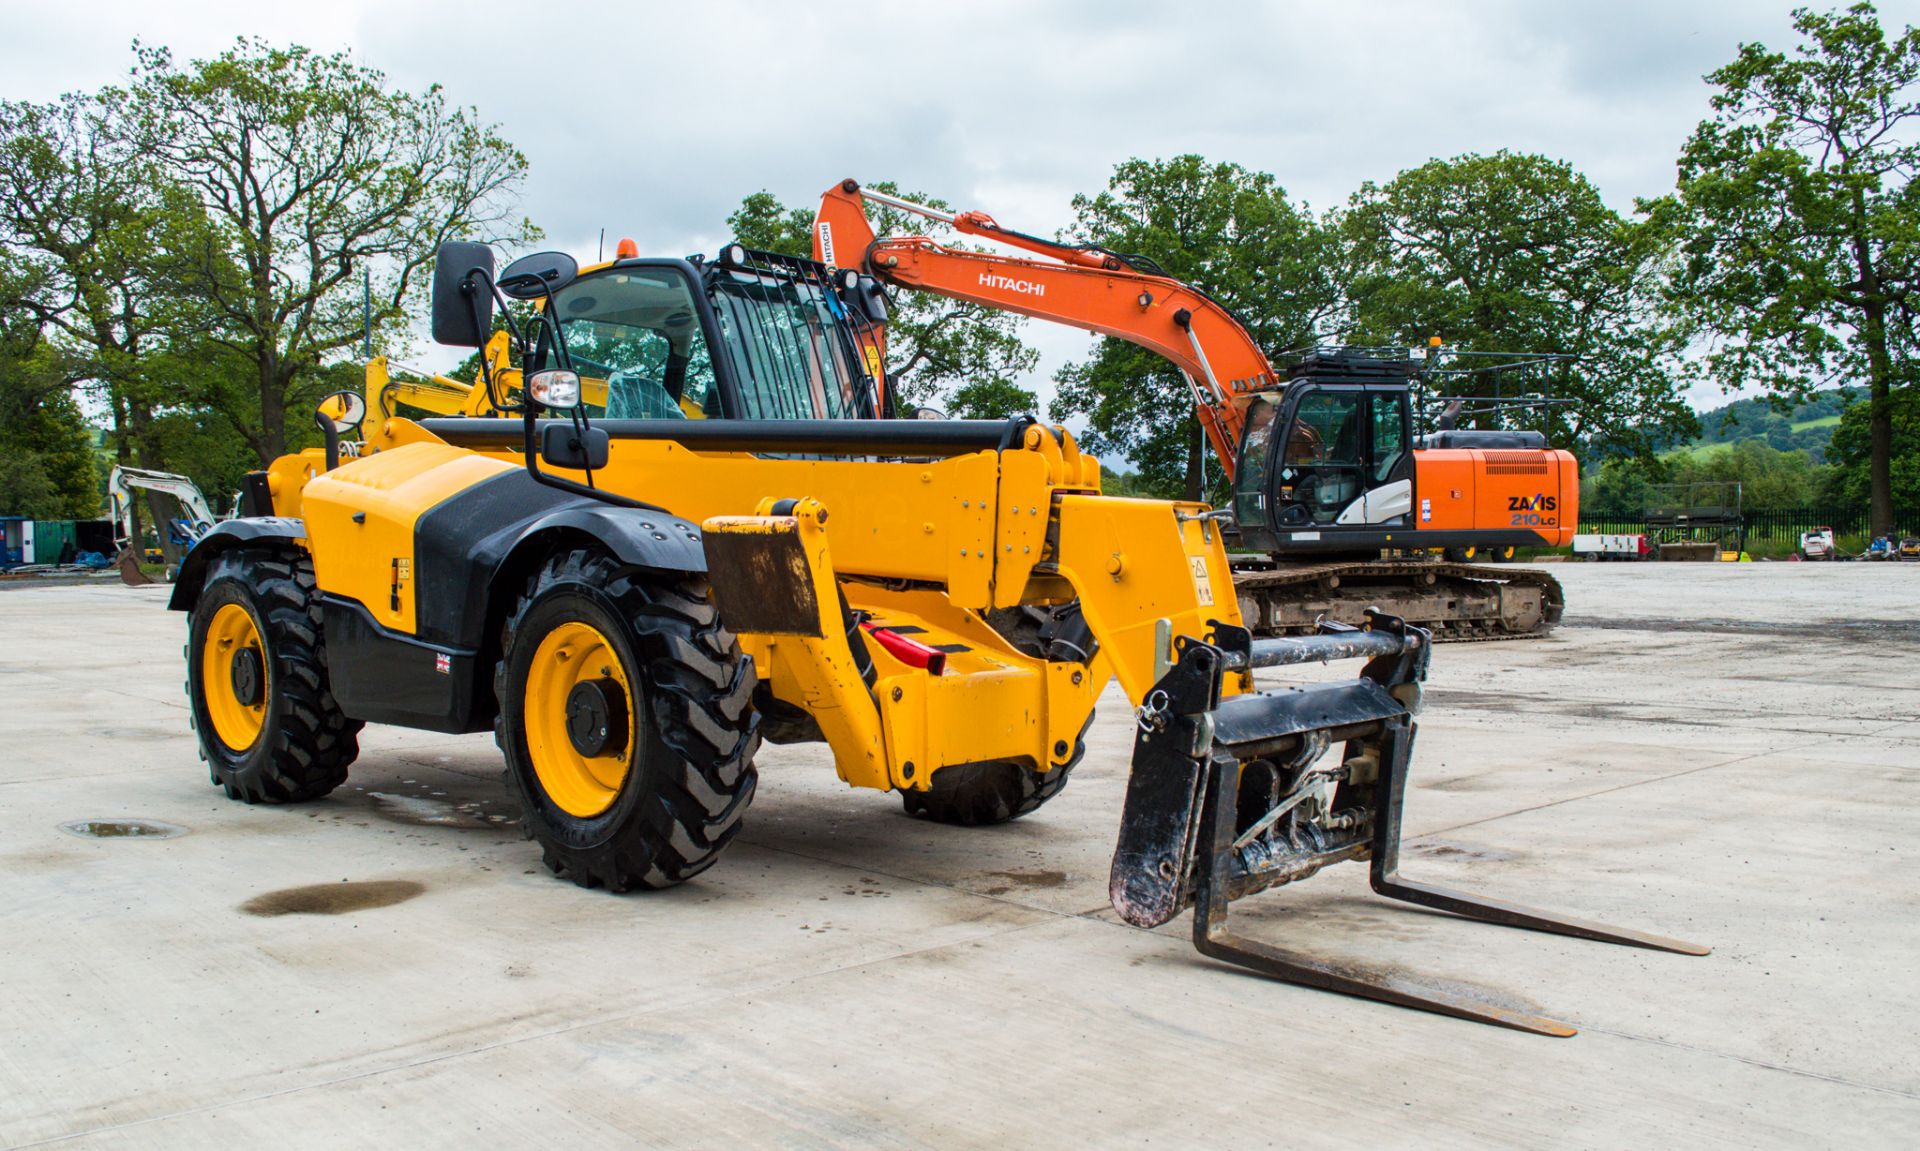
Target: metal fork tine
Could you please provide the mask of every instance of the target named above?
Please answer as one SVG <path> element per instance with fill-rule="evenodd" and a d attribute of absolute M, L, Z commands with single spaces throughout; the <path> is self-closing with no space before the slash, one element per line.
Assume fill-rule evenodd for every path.
<path fill-rule="evenodd" d="M 1210 957 L 1279 980 L 1425 1011 L 1552 1037 L 1569 1037 L 1578 1033 L 1574 1027 L 1556 1020 L 1447 993 L 1402 976 L 1341 967 L 1235 936 L 1222 928 L 1217 934 L 1198 927 L 1194 933 L 1195 948 Z"/>
<path fill-rule="evenodd" d="M 1413 732 L 1410 728 L 1403 733 L 1389 733 L 1392 745 L 1382 759 L 1376 815 L 1374 823 L 1370 883 L 1377 893 L 1393 899 L 1442 910 L 1495 924 L 1695 956 L 1709 955 L 1711 948 L 1682 940 L 1565 915 L 1512 902 L 1404 879 L 1398 873 L 1401 814 Z"/>
<path fill-rule="evenodd" d="M 1193 940 L 1196 949 L 1210 957 L 1280 980 L 1397 1005 L 1553 1037 L 1572 1037 L 1577 1029 L 1559 1021 L 1449 993 L 1402 976 L 1336 964 L 1292 953 L 1234 935 L 1229 928 L 1230 878 L 1237 799 L 1234 773 L 1238 766 L 1228 757 L 1215 758 L 1202 819 L 1200 842 L 1208 857 L 1194 883 Z"/>

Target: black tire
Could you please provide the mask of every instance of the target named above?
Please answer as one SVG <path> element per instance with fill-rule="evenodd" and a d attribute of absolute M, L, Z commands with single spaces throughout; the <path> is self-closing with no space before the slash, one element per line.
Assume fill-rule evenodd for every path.
<path fill-rule="evenodd" d="M 1444 557 L 1449 561 L 1455 563 L 1468 563 L 1475 562 L 1479 559 L 1481 554 L 1480 549 L 1472 545 L 1451 546 L 1444 549 Z"/>
<path fill-rule="evenodd" d="M 710 867 L 740 828 L 758 779 L 751 759 L 759 744 L 758 719 L 750 703 L 755 684 L 753 666 L 711 602 L 704 579 L 663 575 L 629 567 L 598 551 L 575 550 L 553 556 L 539 569 L 505 626 L 494 688 L 500 705 L 495 736 L 507 759 L 509 776 L 522 804 L 524 832 L 540 844 L 547 867 L 581 886 L 620 890 L 673 887 Z M 566 622 L 582 622 L 605 636 L 631 688 L 627 703 L 633 723 L 635 753 L 608 806 L 591 816 L 568 812 L 548 794 L 528 747 L 527 690 L 535 653 L 545 637 Z"/>
<path fill-rule="evenodd" d="M 321 604 L 310 557 L 303 552 L 233 548 L 213 558 L 190 618 L 187 657 L 191 723 L 213 784 L 223 788 L 228 797 L 249 802 L 299 802 L 323 797 L 343 783 L 358 753 L 357 734 L 364 724 L 343 714 L 329 688 Z M 265 675 L 259 691 L 262 712 L 258 736 L 242 748 L 224 740 L 212 716 L 210 692 L 238 692 L 231 684 L 207 683 L 205 651 L 212 622 L 227 606 L 236 606 L 248 616 L 264 649 Z"/>
<path fill-rule="evenodd" d="M 1070 773 L 1085 755 L 1084 728 L 1068 761 L 1046 773 L 1037 772 L 1024 761 L 996 761 L 946 766 L 933 772 L 930 789 L 902 791 L 901 795 L 906 814 L 958 826 L 983 826 L 1004 823 L 1033 812 L 1060 793 L 1068 783 Z"/>

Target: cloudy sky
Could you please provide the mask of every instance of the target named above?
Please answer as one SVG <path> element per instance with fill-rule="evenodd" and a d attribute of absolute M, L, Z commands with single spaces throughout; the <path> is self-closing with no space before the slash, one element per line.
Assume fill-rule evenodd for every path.
<path fill-rule="evenodd" d="M 564 5 L 343 0 L 317 4 L 0 0 L 0 96 L 37 99 L 117 81 L 127 73 L 132 39 L 171 46 L 179 57 L 210 56 L 242 34 L 352 51 L 405 88 L 437 83 L 502 126 L 532 161 L 524 209 L 557 246 L 591 258 L 599 231 L 635 237 L 644 253 L 711 251 L 724 239 L 724 218 L 743 195 L 763 188 L 800 205 L 843 177 L 897 181 L 1042 235 L 1069 223 L 1071 195 L 1100 188 L 1116 161 L 1194 152 L 1274 172 L 1289 191 L 1318 209 L 1432 157 L 1510 148 L 1564 158 L 1588 174 L 1617 208 L 1670 188 L 1676 149 L 1707 109 L 1703 73 L 1728 61 L 1741 41 L 1790 44 L 1790 0 L 1622 0 L 1574 5 L 1540 0 L 1151 3 L 1117 0 L 1010 3 L 568 3 Z M 1029 323 L 1027 337 L 1043 349 L 1042 377 L 1086 346 L 1078 334 Z M 1920 0 L 1880 5 L 1890 29 L 1920 20 Z"/>

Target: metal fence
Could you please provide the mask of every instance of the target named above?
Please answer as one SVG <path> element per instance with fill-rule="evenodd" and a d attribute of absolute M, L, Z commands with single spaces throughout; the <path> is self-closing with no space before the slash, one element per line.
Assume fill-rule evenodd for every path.
<path fill-rule="evenodd" d="M 1747 538 L 1797 541 L 1801 533 L 1820 527 L 1830 527 L 1839 536 L 1869 536 L 1869 510 L 1864 504 L 1856 506 L 1815 507 L 1744 511 L 1742 516 Z M 1582 512 L 1577 530 L 1581 533 L 1612 534 L 1644 534 L 1647 529 L 1644 515 L 1622 516 L 1588 515 Z M 1894 511 L 1895 536 L 1920 536 L 1920 503 L 1896 504 Z"/>

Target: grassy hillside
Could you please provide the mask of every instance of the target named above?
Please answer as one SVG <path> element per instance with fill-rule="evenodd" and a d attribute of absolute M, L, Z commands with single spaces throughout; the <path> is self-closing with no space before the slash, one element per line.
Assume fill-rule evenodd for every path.
<path fill-rule="evenodd" d="M 1839 388 L 1817 392 L 1804 403 L 1777 407 L 1766 398 L 1744 399 L 1699 414 L 1703 433 L 1697 445 L 1729 444 L 1756 439 L 1780 451 L 1805 450 L 1815 463 L 1823 462 L 1833 429 L 1838 426 L 1842 409 L 1860 390 Z"/>

